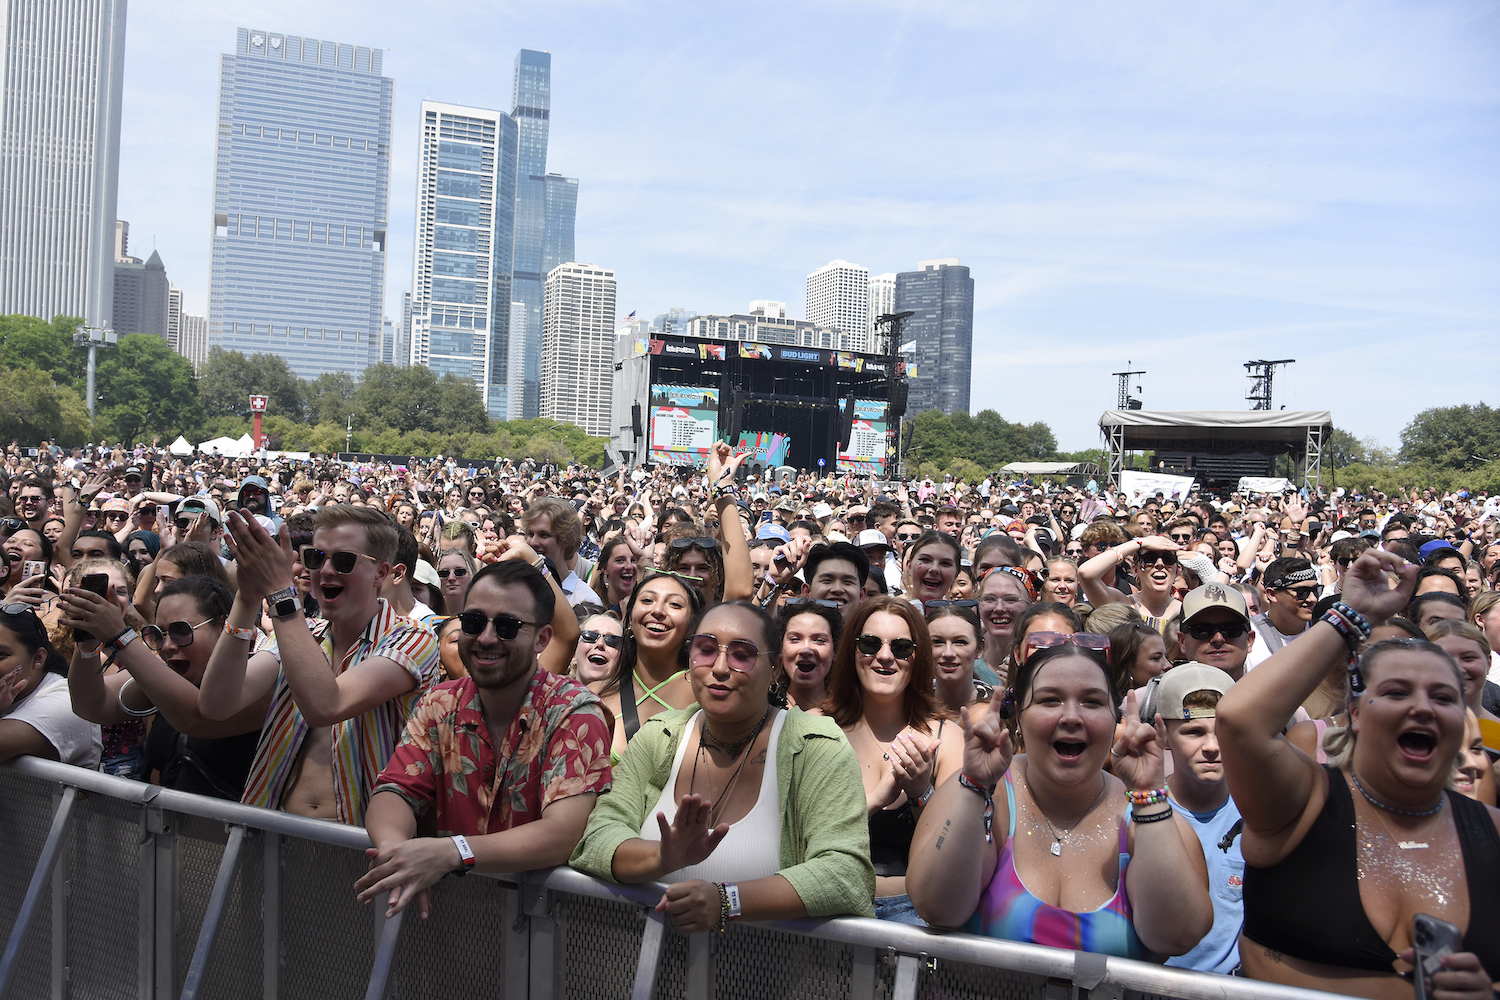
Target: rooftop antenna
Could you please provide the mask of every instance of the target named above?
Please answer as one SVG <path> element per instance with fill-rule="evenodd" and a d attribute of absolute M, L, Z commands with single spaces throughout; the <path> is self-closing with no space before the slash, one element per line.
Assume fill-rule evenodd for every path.
<path fill-rule="evenodd" d="M 1129 409 L 1138 410 L 1142 408 L 1141 400 L 1129 397 L 1129 380 L 1130 376 L 1147 374 L 1145 371 L 1123 371 L 1111 374 L 1119 379 L 1117 409 L 1122 410 Z M 1136 393 L 1141 393 L 1141 387 L 1137 384 Z M 1129 359 L 1126 366 L 1130 364 Z"/>
<path fill-rule="evenodd" d="M 1246 398 L 1251 404 L 1251 410 L 1273 410 L 1272 393 L 1274 372 L 1276 367 L 1295 363 L 1295 359 L 1281 359 L 1279 360 L 1259 360 L 1247 362 L 1244 365 L 1252 382 L 1251 388 Z"/>

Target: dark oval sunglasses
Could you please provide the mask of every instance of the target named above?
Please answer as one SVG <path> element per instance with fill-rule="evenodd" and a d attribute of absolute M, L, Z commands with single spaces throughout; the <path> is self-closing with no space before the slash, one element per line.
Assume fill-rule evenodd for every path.
<path fill-rule="evenodd" d="M 879 637 L 871 634 L 861 634 L 855 641 L 856 649 L 862 654 L 868 656 L 876 656 L 887 642 Z M 888 644 L 891 650 L 892 655 L 898 659 L 906 659 L 911 657 L 916 649 L 916 642 L 909 638 L 902 637 L 889 640 Z"/>
<path fill-rule="evenodd" d="M 580 640 L 585 643 L 592 644 L 597 642 L 602 638 L 607 647 L 615 649 L 621 649 L 623 645 L 623 640 L 622 636 L 598 632 L 591 630 L 580 631 Z"/>
<path fill-rule="evenodd" d="M 164 647 L 166 638 L 170 638 L 175 645 L 181 648 L 192 644 L 196 629 L 212 622 L 212 618 L 194 625 L 184 620 L 169 623 L 165 630 L 155 625 L 145 626 L 140 633 L 142 640 L 150 650 L 159 651 Z"/>

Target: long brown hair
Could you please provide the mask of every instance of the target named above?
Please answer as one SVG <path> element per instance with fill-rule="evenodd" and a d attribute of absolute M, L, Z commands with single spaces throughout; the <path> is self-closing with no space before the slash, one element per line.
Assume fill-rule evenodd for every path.
<path fill-rule="evenodd" d="M 905 621 L 916 648 L 911 658 L 911 673 L 903 698 L 907 725 L 919 731 L 926 731 L 928 721 L 946 714 L 933 697 L 934 656 L 927 622 L 913 604 L 901 597 L 878 596 L 860 603 L 844 631 L 828 680 L 828 694 L 822 709 L 842 728 L 851 727 L 863 717 L 863 690 L 855 664 L 855 644 L 869 618 L 880 612 L 895 615 Z"/>

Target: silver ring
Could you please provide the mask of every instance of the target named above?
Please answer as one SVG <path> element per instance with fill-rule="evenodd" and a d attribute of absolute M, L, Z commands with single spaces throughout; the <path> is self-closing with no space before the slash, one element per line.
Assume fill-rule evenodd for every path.
<path fill-rule="evenodd" d="M 1124 754 L 1116 751 L 1112 747 L 1110 752 L 1112 757 L 1119 758 L 1123 758 Z"/>

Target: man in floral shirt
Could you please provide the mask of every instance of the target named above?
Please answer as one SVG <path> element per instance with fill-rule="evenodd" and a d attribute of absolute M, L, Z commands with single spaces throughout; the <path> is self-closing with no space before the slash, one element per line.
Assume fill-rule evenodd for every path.
<path fill-rule="evenodd" d="M 502 560 L 483 569 L 472 581 L 460 619 L 459 654 L 470 676 L 441 684 L 421 699 L 409 720 L 403 738 L 376 783 L 365 818 L 372 843 L 370 869 L 355 885 L 360 899 L 366 903 L 387 892 L 388 914 L 399 912 L 414 900 L 423 919 L 430 913 L 429 887 L 449 872 L 530 870 L 564 863 L 583 833 L 596 796 L 609 788 L 611 732 L 599 699 L 583 685 L 540 669 L 537 657 L 551 639 L 556 597 L 540 571 L 523 560 Z M 434 809 L 437 837 L 416 837 L 417 816 Z"/>

